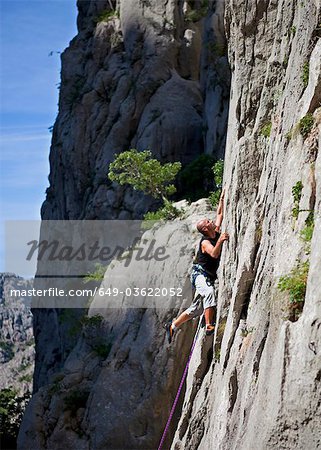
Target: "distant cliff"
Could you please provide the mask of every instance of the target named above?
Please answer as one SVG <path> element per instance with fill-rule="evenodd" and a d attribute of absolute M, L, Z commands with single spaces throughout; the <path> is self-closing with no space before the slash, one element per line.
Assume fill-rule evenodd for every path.
<path fill-rule="evenodd" d="M 18 296 L 10 295 L 11 290 L 27 289 L 32 286 L 31 282 L 16 276 L 10 273 L 1 273 L 0 276 L 0 373 L 0 389 L 11 387 L 16 390 L 21 394 L 32 390 L 32 379 L 34 367 L 34 343 L 32 321 L 32 315 L 28 304 L 28 300 Z"/>
<path fill-rule="evenodd" d="M 320 146 L 321 120 L 321 2 L 288 0 L 194 1 L 128 0 L 79 2 L 78 34 L 62 57 L 62 79 L 58 117 L 54 128 L 50 159 L 51 163 L 50 184 L 42 211 L 43 219 L 72 219 L 137 218 L 153 204 L 150 199 L 110 183 L 106 177 L 108 165 L 115 153 L 132 147 L 149 148 L 162 160 L 189 162 L 202 152 L 221 156 L 226 142 L 224 180 L 227 189 L 224 228 L 232 236 L 223 253 L 219 273 L 217 327 L 213 341 L 201 336 L 196 347 L 186 385 L 185 397 L 181 399 L 165 447 L 175 449 L 316 449 L 320 447 L 321 317 L 320 277 L 321 257 L 321 174 Z M 25 416 L 19 438 L 19 448 L 49 449 L 141 449 L 156 448 L 174 398 L 192 339 L 193 326 L 184 326 L 171 347 L 167 347 L 162 324 L 178 312 L 179 304 L 175 310 L 99 310 L 104 320 L 88 318 L 78 337 L 71 341 L 66 330 L 60 326 L 59 311 L 36 311 L 35 316 L 35 334 L 37 345 L 35 384 L 37 390 Z M 191 232 L 198 217 L 213 214 L 202 200 L 186 210 L 187 227 L 179 220 L 164 225 L 170 238 L 194 247 L 198 237 Z M 173 280 L 176 271 L 186 279 L 183 306 L 187 305 L 191 294 L 187 275 L 192 259 L 192 251 L 181 258 L 178 252 L 159 275 L 161 281 Z M 99 351 L 93 351 L 91 325 L 95 324 L 96 335 L 104 339 Z"/>

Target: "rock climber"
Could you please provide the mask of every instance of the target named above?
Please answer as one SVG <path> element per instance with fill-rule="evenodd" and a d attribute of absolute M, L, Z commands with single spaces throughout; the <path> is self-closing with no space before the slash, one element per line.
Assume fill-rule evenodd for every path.
<path fill-rule="evenodd" d="M 224 233 L 220 234 L 220 227 L 223 219 L 224 201 L 225 190 L 223 189 L 219 202 L 217 210 L 217 216 L 215 222 L 205 218 L 197 222 L 196 226 L 198 231 L 203 235 L 200 241 L 198 252 L 192 266 L 191 281 L 193 286 L 196 290 L 197 295 L 195 295 L 193 302 L 190 307 L 180 314 L 180 316 L 171 322 L 165 325 L 168 342 L 171 343 L 173 337 L 178 328 L 185 322 L 191 319 L 199 316 L 204 312 L 206 335 L 210 335 L 214 333 L 214 310 L 217 304 L 214 293 L 214 283 L 217 276 L 217 270 L 219 265 L 221 252 L 223 243 L 229 239 L 228 233 Z"/>

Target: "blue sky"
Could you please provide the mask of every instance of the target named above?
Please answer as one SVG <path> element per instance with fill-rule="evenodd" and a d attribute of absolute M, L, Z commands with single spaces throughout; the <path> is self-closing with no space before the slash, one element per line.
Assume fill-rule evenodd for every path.
<path fill-rule="evenodd" d="M 0 88 L 1 92 L 0 117 L 0 204 L 1 212 L 0 235 L 1 242 L 0 257 L 0 272 L 5 269 L 3 265 L 4 229 L 4 220 L 31 220 L 40 218 L 40 208 L 45 196 L 45 191 L 48 186 L 49 165 L 48 161 L 51 135 L 48 128 L 53 125 L 57 113 L 58 91 L 57 86 L 60 80 L 60 56 L 57 52 L 63 51 L 77 32 L 76 27 L 76 0 L 26 0 L 22 1 L 12 0 L 0 0 L 0 64 Z"/>

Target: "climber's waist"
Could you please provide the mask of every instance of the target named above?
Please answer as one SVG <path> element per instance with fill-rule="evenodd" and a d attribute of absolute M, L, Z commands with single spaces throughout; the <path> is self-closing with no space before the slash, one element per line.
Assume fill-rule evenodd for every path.
<path fill-rule="evenodd" d="M 204 270 L 204 268 L 199 264 L 193 264 L 190 279 L 193 286 L 194 288 L 195 286 L 195 281 L 197 277 L 197 276 L 202 275 L 205 277 L 207 284 L 213 285 L 216 278 L 216 275 L 212 274 L 210 274 Z"/>

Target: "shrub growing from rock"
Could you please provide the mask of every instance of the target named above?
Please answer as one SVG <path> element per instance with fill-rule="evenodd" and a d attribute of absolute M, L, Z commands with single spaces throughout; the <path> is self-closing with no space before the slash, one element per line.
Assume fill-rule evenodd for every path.
<path fill-rule="evenodd" d="M 300 121 L 299 124 L 299 128 L 300 132 L 303 137 L 303 138 L 307 138 L 307 137 L 311 130 L 314 124 L 314 118 L 312 114 L 311 113 L 307 113 Z"/>

